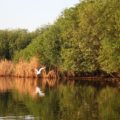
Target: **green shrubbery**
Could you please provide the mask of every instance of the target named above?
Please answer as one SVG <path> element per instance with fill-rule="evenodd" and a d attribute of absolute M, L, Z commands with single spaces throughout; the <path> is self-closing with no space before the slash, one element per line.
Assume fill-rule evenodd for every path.
<path fill-rule="evenodd" d="M 78 4 L 74 7 L 64 10 L 62 13 L 53 25 L 46 26 L 39 30 L 39 29 L 32 35 L 34 33 L 28 33 L 25 31 L 20 32 L 16 31 L 12 37 L 7 37 L 10 39 L 6 41 L 6 36 L 7 38 L 6 32 L 0 33 L 0 58 L 14 58 L 15 61 L 18 61 L 20 59 L 25 59 L 29 60 L 31 57 L 36 56 L 40 59 L 41 63 L 44 64 L 50 68 L 60 68 L 61 70 L 72 71 L 87 72 L 91 72 L 99 70 L 102 70 L 109 73 L 117 72 L 118 74 L 120 71 L 120 15 L 120 4 L 119 0 L 84 0 Z M 12 35 L 12 32 L 7 32 Z M 14 36 L 19 36 L 17 38 Z"/>

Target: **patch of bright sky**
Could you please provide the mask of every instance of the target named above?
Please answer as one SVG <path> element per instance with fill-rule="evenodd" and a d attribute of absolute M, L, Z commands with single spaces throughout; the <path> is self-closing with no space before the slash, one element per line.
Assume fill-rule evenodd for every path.
<path fill-rule="evenodd" d="M 52 24 L 64 9 L 67 8 L 71 7 L 80 2 L 78 1 L 80 0 L 0 0 L 0 29 L 12 29 L 23 28 L 27 29 L 31 31 L 36 29 L 37 28 L 47 24 Z"/>

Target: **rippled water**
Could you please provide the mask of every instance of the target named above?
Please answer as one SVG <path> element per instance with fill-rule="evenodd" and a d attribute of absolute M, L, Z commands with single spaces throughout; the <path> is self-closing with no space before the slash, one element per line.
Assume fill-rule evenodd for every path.
<path fill-rule="evenodd" d="M 0 81 L 0 120 L 120 120 L 120 91 L 118 87 L 112 83 L 107 83 L 93 82 L 77 80 L 78 81 L 72 80 L 66 80 L 68 81 L 62 80 L 63 81 L 54 80 L 42 79 L 44 80 L 26 79 L 5 79 L 1 78 Z M 45 97 L 40 97 L 35 91 L 38 85 L 45 94 Z"/>

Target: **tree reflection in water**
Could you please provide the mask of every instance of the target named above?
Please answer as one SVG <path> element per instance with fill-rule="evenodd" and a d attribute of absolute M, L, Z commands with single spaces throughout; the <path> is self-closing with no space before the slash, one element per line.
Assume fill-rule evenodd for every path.
<path fill-rule="evenodd" d="M 84 84 L 81 82 L 77 83 L 73 80 L 65 81 L 61 82 L 57 80 L 53 80 L 45 79 L 41 80 L 33 79 L 0 79 L 0 115 L 3 119 L 7 119 L 7 117 L 12 117 L 15 119 L 23 119 L 23 117 L 32 117 L 36 119 L 48 120 L 119 120 L 120 118 L 120 92 L 118 88 L 114 87 L 107 86 L 101 87 L 96 84 L 94 85 L 84 83 Z M 45 92 L 46 96 L 42 98 L 38 97 L 35 93 L 35 90 L 36 86 L 40 86 L 43 91 Z"/>

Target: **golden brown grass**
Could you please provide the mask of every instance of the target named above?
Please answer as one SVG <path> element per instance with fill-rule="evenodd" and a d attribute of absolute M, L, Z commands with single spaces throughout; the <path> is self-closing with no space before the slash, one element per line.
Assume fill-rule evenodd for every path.
<path fill-rule="evenodd" d="M 54 79 L 52 78 L 57 78 L 56 72 L 53 70 L 49 71 L 47 75 L 46 70 L 43 70 L 41 74 L 38 76 L 36 76 L 35 69 L 36 68 L 40 69 L 38 68 L 42 66 L 43 65 L 40 65 L 39 59 L 35 57 L 33 57 L 29 62 L 27 61 L 21 60 L 17 63 L 16 64 L 11 61 L 5 60 L 1 60 L 0 63 L 0 76 L 5 76 L 5 77 L 7 76 L 27 78 L 34 78 L 38 77 L 47 78 Z"/>
<path fill-rule="evenodd" d="M 0 76 L 12 76 L 14 69 L 14 64 L 10 61 L 5 60 L 1 60 L 0 63 Z"/>
<path fill-rule="evenodd" d="M 48 72 L 47 77 L 51 79 L 54 78 L 56 78 L 56 74 L 54 70 L 52 70 Z"/>
<path fill-rule="evenodd" d="M 24 60 L 18 61 L 20 62 L 15 65 L 15 69 L 14 76 L 21 77 L 25 77 L 23 78 L 28 77 L 37 77 L 35 73 L 35 68 L 38 68 L 39 64 L 39 60 L 36 58 L 32 58 L 30 62 L 22 61 Z"/>
<path fill-rule="evenodd" d="M 30 59 L 32 60 L 28 62 L 26 61 L 20 60 L 19 62 L 15 64 L 11 61 L 5 60 L 1 60 L 0 63 L 0 76 L 11 76 L 22 77 L 26 78 L 24 77 L 37 77 L 35 73 L 35 68 L 38 68 L 39 64 L 39 60 L 38 59 L 34 57 L 35 58 Z"/>

